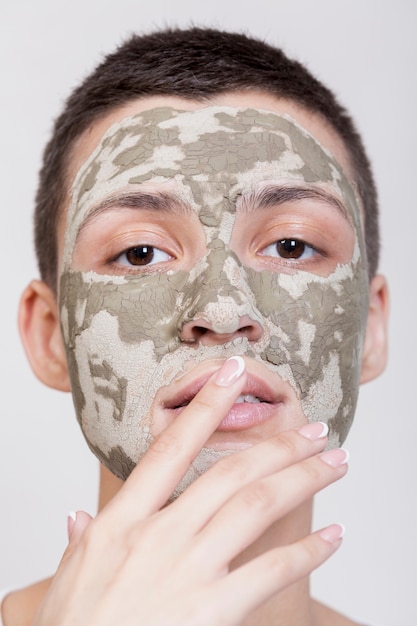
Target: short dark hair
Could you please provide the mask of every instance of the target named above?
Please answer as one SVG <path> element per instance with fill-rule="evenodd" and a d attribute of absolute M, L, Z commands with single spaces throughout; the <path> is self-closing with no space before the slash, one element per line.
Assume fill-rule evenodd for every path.
<path fill-rule="evenodd" d="M 282 50 L 243 34 L 195 27 L 188 29 L 168 29 L 144 35 L 133 35 L 114 52 L 108 55 L 69 97 L 62 113 L 55 121 L 52 136 L 45 149 L 35 207 L 35 245 L 41 277 L 55 290 L 57 277 L 57 226 L 68 192 L 68 166 L 74 143 L 90 125 L 116 108 L 138 97 L 161 95 L 174 95 L 203 102 L 218 94 L 230 92 L 259 91 L 287 99 L 320 116 L 333 128 L 343 141 L 352 165 L 357 189 L 363 204 L 365 216 L 365 231 L 370 278 L 374 275 L 378 263 L 379 243 L 377 196 L 370 164 L 360 137 L 351 118 L 332 92 L 320 82 L 300 63 L 287 57 Z"/>

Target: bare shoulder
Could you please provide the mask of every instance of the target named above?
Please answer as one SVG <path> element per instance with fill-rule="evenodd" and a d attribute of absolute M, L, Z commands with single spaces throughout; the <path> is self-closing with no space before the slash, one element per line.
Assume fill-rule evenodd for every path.
<path fill-rule="evenodd" d="M 32 623 L 34 615 L 46 592 L 50 584 L 50 579 L 46 579 L 24 588 L 12 592 L 5 597 L 1 605 L 1 615 L 4 626 L 28 626 Z"/>
<path fill-rule="evenodd" d="M 362 626 L 358 622 L 354 621 L 323 604 L 313 600 L 313 617 L 315 626 Z"/>

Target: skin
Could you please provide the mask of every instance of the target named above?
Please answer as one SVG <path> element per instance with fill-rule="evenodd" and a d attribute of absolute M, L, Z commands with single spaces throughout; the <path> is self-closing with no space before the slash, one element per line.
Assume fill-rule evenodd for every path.
<path fill-rule="evenodd" d="M 271 424 L 257 429 L 261 435 L 278 433 L 286 419 L 286 407 L 299 401 L 303 413 L 297 418 L 330 423 L 330 446 L 338 446 L 345 438 L 354 415 L 360 372 L 359 366 L 368 306 L 368 274 L 360 210 L 354 191 L 339 165 L 315 138 L 288 117 L 252 108 L 209 107 L 191 112 L 161 106 L 120 122 L 110 129 L 75 178 L 68 215 L 60 289 L 61 317 L 75 405 L 81 427 L 92 450 L 116 476 L 125 479 L 172 416 L 160 406 L 160 388 L 171 385 L 180 374 L 206 367 L 234 353 L 246 355 L 276 375 L 272 387 L 280 389 L 280 411 Z M 216 441 L 216 448 L 204 448 L 180 485 L 179 492 L 229 450 L 225 441 Z M 152 245 L 158 252 L 150 265 L 128 265 L 124 249 L 141 244 Z M 279 257 L 273 242 L 295 235 L 305 249 L 299 258 Z M 224 341 L 208 347 L 201 339 L 201 327 L 224 336 Z M 241 341 L 236 345 L 235 332 L 239 331 Z M 178 232 L 178 219 L 185 234 Z"/>
<path fill-rule="evenodd" d="M 280 624 L 299 624 L 305 626 L 345 626 L 354 622 L 311 600 L 309 593 L 307 574 L 340 545 L 340 539 L 325 540 L 318 533 L 305 536 L 311 523 L 312 494 L 346 474 L 346 465 L 336 461 L 339 450 L 329 451 L 335 465 L 324 464 L 321 455 L 328 440 L 324 437 L 310 439 L 293 431 L 270 435 L 268 429 L 253 433 L 253 445 L 223 459 L 192 484 L 172 505 L 161 509 L 192 460 L 208 442 L 214 447 L 225 443 L 219 425 L 250 377 L 261 372 L 271 385 L 279 376 L 264 363 L 245 357 L 247 373 L 228 387 L 218 387 L 211 378 L 186 408 L 162 430 L 127 481 L 121 481 L 105 467 L 101 467 L 100 512 L 94 520 L 81 511 L 71 529 L 69 544 L 49 592 L 50 580 L 9 595 L 1 608 L 6 626 L 31 624 L 36 607 L 42 606 L 41 626 L 64 624 L 63 602 L 69 601 L 75 612 L 74 625 L 79 618 L 85 624 L 86 608 L 75 581 L 85 588 L 93 581 L 97 608 L 102 607 L 120 623 L 120 608 L 127 597 L 136 599 L 140 604 L 132 609 L 135 621 L 149 601 L 152 609 L 152 591 L 158 589 L 157 606 L 168 610 L 165 622 L 180 614 L 179 623 L 185 624 L 183 610 L 195 612 L 192 624 L 206 614 L 209 623 Z M 28 357 L 37 376 L 45 383 L 57 389 L 69 390 L 69 378 L 55 294 L 40 281 L 33 281 L 23 294 L 20 310 L 20 329 Z M 288 113 L 335 156 L 349 180 L 350 167 L 341 142 L 321 120 L 291 104 L 266 94 L 227 94 L 213 100 L 212 105 L 266 109 L 279 114 Z M 361 383 L 370 380 L 382 371 L 386 358 L 387 289 L 384 279 L 378 275 L 370 282 L 369 307 L 361 363 Z M 184 110 L 198 110 L 202 104 L 174 98 L 147 98 L 125 106 L 98 122 L 80 139 L 72 156 L 70 174 L 72 178 L 97 146 L 105 132 L 116 122 L 150 108 L 169 106 Z M 305 424 L 300 399 L 295 395 L 281 424 L 283 430 Z M 242 327 L 233 333 L 221 333 L 208 328 L 198 342 L 209 348 L 242 336 Z M 203 549 L 195 557 L 198 568 L 174 569 L 173 581 L 168 575 L 173 549 L 179 549 L 179 563 L 190 564 L 189 558 L 198 545 Z M 233 609 L 246 611 L 245 615 L 230 615 L 228 598 L 233 597 L 248 598 L 250 605 L 233 602 Z M 172 395 L 194 376 L 187 371 L 181 379 L 166 387 Z M 60 224 L 58 240 L 61 260 L 63 256 L 66 222 L 64 218 Z M 225 530 L 235 539 L 233 553 L 224 554 Z M 202 595 L 200 579 L 202 570 L 214 577 Z M 150 531 L 159 549 L 151 555 L 146 551 Z M 204 534 L 209 518 L 219 522 L 211 534 Z M 230 576 L 235 572 L 249 578 L 238 581 Z M 183 588 L 172 597 L 168 591 L 179 585 Z M 99 615 L 88 624 L 105 624 Z M 208 370 L 216 372 L 220 364 L 216 360 Z M 183 603 L 197 597 L 195 608 Z M 209 557 L 213 567 L 200 569 Z M 138 585 L 139 572 L 149 573 Z M 189 526 L 197 511 L 199 523 Z M 166 542 L 167 533 L 177 541 Z M 248 502 L 255 515 L 248 515 Z M 225 597 L 218 593 L 228 588 Z M 259 581 L 259 587 L 254 588 L 253 581 Z M 145 623 L 155 623 L 146 616 Z M 237 588 L 228 587 L 234 580 Z M 323 270 L 324 279 L 331 274 Z M 246 563 L 250 570 L 240 569 Z"/>

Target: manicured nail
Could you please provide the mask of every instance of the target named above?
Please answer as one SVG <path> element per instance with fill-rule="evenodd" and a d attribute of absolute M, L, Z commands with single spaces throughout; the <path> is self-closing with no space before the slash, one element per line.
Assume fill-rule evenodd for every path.
<path fill-rule="evenodd" d="M 302 426 L 298 431 L 301 435 L 311 440 L 314 440 L 326 437 L 329 431 L 327 424 L 323 422 L 314 422 Z"/>
<path fill-rule="evenodd" d="M 214 381 L 218 386 L 224 387 L 229 386 L 235 382 L 243 373 L 245 369 L 245 364 L 244 359 L 240 356 L 233 356 L 226 360 L 219 371 L 218 371 Z"/>
<path fill-rule="evenodd" d="M 320 457 L 324 462 L 333 467 L 338 467 L 343 465 L 347 463 L 350 456 L 348 451 L 342 448 L 335 448 L 337 449 L 328 450 L 322 453 Z"/>
<path fill-rule="evenodd" d="M 67 526 L 68 538 L 70 538 L 72 533 L 73 528 L 76 520 L 76 513 L 72 511 L 68 514 L 67 521 Z"/>
<path fill-rule="evenodd" d="M 334 524 L 317 532 L 323 539 L 329 543 L 334 543 L 340 540 L 343 536 L 345 532 L 345 527 L 341 524 Z"/>

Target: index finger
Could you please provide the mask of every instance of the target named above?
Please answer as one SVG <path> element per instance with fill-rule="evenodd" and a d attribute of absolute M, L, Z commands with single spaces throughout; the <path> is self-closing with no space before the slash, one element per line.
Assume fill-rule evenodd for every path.
<path fill-rule="evenodd" d="M 208 439 L 232 407 L 243 388 L 246 379 L 244 359 L 238 355 L 226 360 L 217 372 L 213 374 L 193 399 L 161 434 L 153 442 L 112 503 L 124 502 L 123 508 L 132 506 L 135 512 L 135 517 L 145 517 L 159 510 L 167 501 Z"/>

